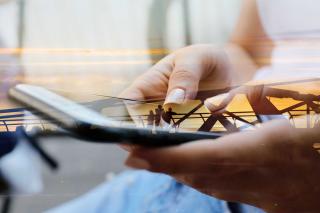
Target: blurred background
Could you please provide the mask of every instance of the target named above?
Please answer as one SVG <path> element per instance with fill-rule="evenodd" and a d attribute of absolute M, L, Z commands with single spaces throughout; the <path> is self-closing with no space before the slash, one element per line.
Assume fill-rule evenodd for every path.
<path fill-rule="evenodd" d="M 153 64 L 170 52 L 187 45 L 201 43 L 210 43 L 221 45 L 226 42 L 238 16 L 240 0 L 130 0 L 2 0 L 0 6 L 0 37 L 2 44 L 0 51 L 0 57 L 13 57 L 17 59 L 13 65 L 24 73 L 23 81 L 44 86 L 51 89 L 80 94 L 118 95 L 133 79 L 146 70 Z M 93 145 L 72 140 L 49 140 L 44 143 L 48 151 L 57 158 L 61 165 L 60 169 L 53 173 L 44 166 L 43 172 L 45 188 L 43 192 L 37 195 L 23 195 L 15 197 L 12 212 L 41 212 L 81 195 L 124 169 L 123 162 L 125 158 L 125 153 L 115 146 L 103 145 Z M 0 66 L 7 66 L 6 61 L 1 60 Z"/>

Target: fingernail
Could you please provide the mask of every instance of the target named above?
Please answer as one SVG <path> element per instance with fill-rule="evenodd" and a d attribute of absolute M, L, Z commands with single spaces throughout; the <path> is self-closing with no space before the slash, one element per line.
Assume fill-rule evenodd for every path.
<path fill-rule="evenodd" d="M 218 95 L 211 98 L 206 99 L 204 103 L 205 107 L 209 110 L 213 112 L 214 111 L 219 110 L 225 106 L 221 106 L 222 102 L 227 98 L 229 94 L 228 93 L 224 93 L 219 95 Z"/>
<path fill-rule="evenodd" d="M 133 168 L 140 169 L 146 169 L 146 170 L 150 168 L 150 164 L 145 160 L 140 158 L 135 157 L 131 157 L 126 161 L 126 165 Z"/>
<path fill-rule="evenodd" d="M 182 104 L 184 102 L 186 93 L 185 90 L 178 88 L 177 89 L 173 89 L 168 95 L 166 99 L 165 104 Z"/>

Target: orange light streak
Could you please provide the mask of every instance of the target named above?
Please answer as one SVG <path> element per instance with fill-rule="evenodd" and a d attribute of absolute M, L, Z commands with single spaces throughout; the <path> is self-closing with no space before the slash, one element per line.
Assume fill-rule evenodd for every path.
<path fill-rule="evenodd" d="M 75 55 L 98 56 L 130 56 L 135 55 L 133 56 L 150 55 L 163 55 L 171 53 L 171 51 L 167 49 L 91 49 L 71 48 L 0 48 L 0 55 L 23 55 L 21 54 L 30 55 Z"/>
<path fill-rule="evenodd" d="M 43 67 L 48 66 L 91 66 L 96 65 L 94 66 L 101 65 L 140 65 L 149 64 L 157 62 L 157 60 L 129 60 L 125 61 L 95 61 L 93 62 L 87 61 L 67 62 L 69 61 L 59 62 L 30 62 L 14 63 L 16 64 L 10 63 L 0 63 L 0 66 L 39 66 Z"/>

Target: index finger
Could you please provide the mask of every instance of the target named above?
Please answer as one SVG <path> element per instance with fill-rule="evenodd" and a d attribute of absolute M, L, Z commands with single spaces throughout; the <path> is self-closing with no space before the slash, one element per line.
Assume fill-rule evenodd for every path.
<path fill-rule="evenodd" d="M 120 94 L 120 98 L 132 99 L 144 101 L 145 100 L 164 99 L 166 95 L 168 87 L 169 78 L 173 68 L 173 56 L 169 55 L 164 58 L 141 75 L 135 80 L 134 80 L 132 84 Z"/>

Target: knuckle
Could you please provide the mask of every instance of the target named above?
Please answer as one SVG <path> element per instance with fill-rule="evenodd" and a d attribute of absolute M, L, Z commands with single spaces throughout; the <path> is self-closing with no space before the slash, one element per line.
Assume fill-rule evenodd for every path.
<path fill-rule="evenodd" d="M 182 79 L 180 80 L 189 79 L 187 80 L 192 79 L 197 79 L 198 77 L 195 73 L 185 68 L 180 68 L 176 70 L 172 73 L 171 78 Z"/>
<path fill-rule="evenodd" d="M 170 77 L 169 84 L 169 90 L 176 88 L 188 89 L 191 90 L 196 91 L 198 86 L 199 78 L 196 73 L 194 73 L 185 69 L 180 69 L 173 72 Z"/>

